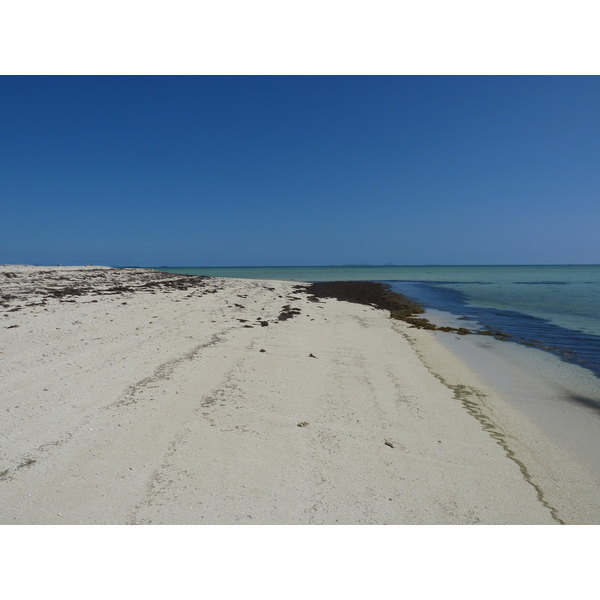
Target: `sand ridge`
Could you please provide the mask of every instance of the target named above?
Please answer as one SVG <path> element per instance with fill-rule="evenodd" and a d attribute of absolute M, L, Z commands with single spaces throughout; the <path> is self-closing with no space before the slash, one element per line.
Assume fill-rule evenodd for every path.
<path fill-rule="evenodd" d="M 171 275 L 143 269 L 76 268 L 0 266 L 0 412 L 0 523 L 30 524 L 558 524 L 563 517 L 524 476 L 520 468 L 442 380 L 434 374 L 415 350 L 407 324 L 391 320 L 387 311 L 330 299 L 314 300 L 296 283 Z"/>

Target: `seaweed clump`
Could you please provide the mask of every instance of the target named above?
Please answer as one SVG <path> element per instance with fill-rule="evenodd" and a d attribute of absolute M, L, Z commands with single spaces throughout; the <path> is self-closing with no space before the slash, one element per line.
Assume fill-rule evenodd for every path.
<path fill-rule="evenodd" d="M 472 333 L 469 329 L 464 328 L 442 327 L 435 325 L 425 318 L 415 316 L 425 312 L 423 305 L 400 293 L 392 291 L 388 283 L 365 281 L 342 281 L 340 282 L 318 282 L 307 285 L 305 289 L 312 301 L 316 301 L 320 298 L 334 298 L 338 300 L 368 305 L 378 309 L 389 310 L 391 318 L 404 321 L 416 328 L 456 333 L 460 335 L 466 335 Z"/>
<path fill-rule="evenodd" d="M 289 304 L 284 306 L 283 306 L 280 314 L 278 318 L 279 321 L 283 321 L 292 318 L 297 315 L 301 313 L 300 309 L 296 308 L 292 308 Z"/>
<path fill-rule="evenodd" d="M 380 309 L 388 310 L 395 314 L 394 318 L 410 317 L 415 314 L 420 314 L 424 312 L 423 306 L 415 301 L 401 294 L 391 291 L 389 284 L 367 281 L 341 281 L 337 282 L 318 282 L 307 285 L 305 290 L 314 302 L 321 298 L 334 298 L 338 300 L 367 305 Z"/>

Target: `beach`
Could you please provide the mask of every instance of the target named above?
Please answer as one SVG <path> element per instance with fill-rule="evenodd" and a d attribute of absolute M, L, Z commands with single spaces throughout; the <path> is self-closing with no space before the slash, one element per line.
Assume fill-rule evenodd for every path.
<path fill-rule="evenodd" d="M 311 296 L 303 283 L 180 275 L 144 269 L 113 269 L 106 267 L 35 267 L 10 265 L 0 267 L 0 523 L 7 524 L 596 524 L 600 522 L 600 481 L 594 472 L 498 392 L 440 339 L 443 333 L 418 329 L 373 306 Z"/>

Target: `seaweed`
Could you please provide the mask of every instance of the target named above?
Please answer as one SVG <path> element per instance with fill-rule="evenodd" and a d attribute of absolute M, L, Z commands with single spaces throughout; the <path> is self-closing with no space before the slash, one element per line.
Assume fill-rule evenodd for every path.
<path fill-rule="evenodd" d="M 466 335 L 474 333 L 493 336 L 500 341 L 512 337 L 499 331 L 486 330 L 475 332 L 463 327 L 458 328 L 446 326 L 437 326 L 426 318 L 416 316 L 424 313 L 425 309 L 423 305 L 415 300 L 392 290 L 390 285 L 381 282 L 359 281 L 341 281 L 339 282 L 318 282 L 307 285 L 304 290 L 309 296 L 309 300 L 316 302 L 324 298 L 334 298 L 338 300 L 367 305 L 377 309 L 388 310 L 392 319 L 404 321 L 414 328 L 455 333 L 459 335 Z"/>

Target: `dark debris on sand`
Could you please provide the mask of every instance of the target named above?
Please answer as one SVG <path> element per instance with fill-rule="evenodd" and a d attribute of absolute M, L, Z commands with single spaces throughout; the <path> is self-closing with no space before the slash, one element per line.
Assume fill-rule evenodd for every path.
<path fill-rule="evenodd" d="M 378 282 L 362 281 L 340 281 L 338 282 L 317 282 L 302 287 L 312 301 L 317 302 L 322 298 L 334 298 L 338 300 L 367 305 L 377 309 L 388 310 L 392 318 L 404 321 L 416 328 L 456 333 L 462 335 L 474 333 L 493 336 L 497 339 L 505 339 L 509 336 L 500 332 L 488 330 L 473 332 L 465 328 L 441 327 L 431 323 L 428 319 L 415 316 L 424 313 L 423 305 L 402 294 L 392 291 L 390 285 Z M 295 289 L 300 290 L 301 286 L 296 286 Z"/>
<path fill-rule="evenodd" d="M 293 318 L 295 316 L 301 314 L 300 308 L 292 308 L 289 304 L 284 306 L 283 306 L 279 315 L 278 318 L 279 321 L 282 321 Z"/>
<path fill-rule="evenodd" d="M 10 277 L 0 282 L 0 299 L 6 309 L 10 302 L 30 302 L 35 299 L 44 304 L 46 300 L 54 298 L 64 302 L 70 302 L 69 298 L 93 295 L 118 295 L 128 293 L 184 290 L 205 288 L 212 278 L 204 276 L 184 275 L 160 272 L 149 269 L 117 268 L 113 269 L 88 269 L 63 271 L 55 270 L 40 270 L 21 274 L 17 279 Z M 203 290 L 208 294 L 214 290 Z M 38 304 L 27 304 L 31 306 Z"/>

